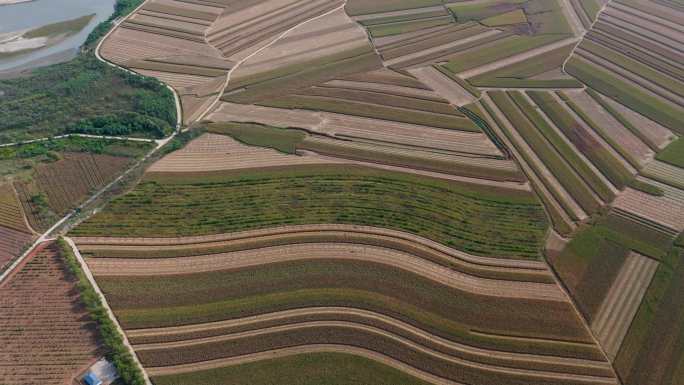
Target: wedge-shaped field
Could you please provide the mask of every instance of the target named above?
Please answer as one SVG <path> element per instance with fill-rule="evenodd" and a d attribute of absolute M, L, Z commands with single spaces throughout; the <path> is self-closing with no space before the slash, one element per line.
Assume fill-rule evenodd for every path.
<path fill-rule="evenodd" d="M 39 246 L 0 286 L 0 344 L 2 348 L 0 352 L 0 379 L 3 384 L 14 385 L 37 383 L 64 384 L 69 383 L 103 353 L 96 327 L 90 318 L 79 298 L 75 278 L 71 276 L 56 244 L 50 243 Z"/>
<path fill-rule="evenodd" d="M 0 270 L 13 258 L 19 255 L 29 244 L 34 237 L 34 233 L 29 225 L 23 209 L 22 205 L 11 183 L 0 184 Z"/>

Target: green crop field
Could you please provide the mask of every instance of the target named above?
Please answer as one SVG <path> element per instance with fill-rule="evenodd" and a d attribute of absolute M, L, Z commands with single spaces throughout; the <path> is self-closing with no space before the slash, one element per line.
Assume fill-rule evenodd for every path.
<path fill-rule="evenodd" d="M 271 385 L 279 383 L 286 378 L 289 385 L 361 385 L 365 384 L 384 385 L 429 385 L 425 382 L 392 368 L 368 359 L 348 354 L 334 353 L 313 353 L 272 359 L 220 368 L 183 374 L 160 376 L 154 376 L 152 379 L 156 385 L 215 385 L 217 382 L 224 385 Z"/>
<path fill-rule="evenodd" d="M 210 234 L 291 224 L 322 223 L 345 223 L 370 225 L 408 231 L 469 252 L 505 257 L 537 258 L 546 225 L 543 209 L 532 195 L 524 192 L 501 191 L 493 188 L 453 183 L 411 175 L 349 166 L 343 170 L 325 166 L 317 167 L 307 166 L 282 169 L 207 175 L 150 175 L 133 191 L 112 201 L 106 208 L 73 231 L 73 235 L 171 236 Z"/>

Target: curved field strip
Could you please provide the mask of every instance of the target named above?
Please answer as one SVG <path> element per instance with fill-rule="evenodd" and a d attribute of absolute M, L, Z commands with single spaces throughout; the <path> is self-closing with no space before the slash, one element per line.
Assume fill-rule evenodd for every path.
<path fill-rule="evenodd" d="M 463 385 L 458 383 L 440 378 L 382 354 L 370 350 L 342 345 L 323 344 L 285 348 L 214 360 L 182 365 L 146 368 L 149 374 L 163 382 L 165 377 L 184 373 L 191 373 L 226 367 L 226 366 L 239 365 L 260 362 L 264 360 L 277 359 L 306 354 L 316 354 L 327 353 L 348 354 L 367 359 L 402 372 L 421 381 L 421 385 L 426 384 L 451 385 Z M 194 378 L 190 377 L 193 385 L 197 382 Z M 175 375 L 173 381 L 177 381 Z"/>
<path fill-rule="evenodd" d="M 611 360 L 615 359 L 623 340 L 649 286 L 658 266 L 658 262 L 637 253 L 631 252 L 624 263 L 592 322 L 592 329 L 601 343 Z"/>
<path fill-rule="evenodd" d="M 486 279 L 458 272 L 409 254 L 375 246 L 348 244 L 320 243 L 286 245 L 226 253 L 176 258 L 136 259 L 106 258 L 97 258 L 90 260 L 89 265 L 94 274 L 100 276 L 155 276 L 199 273 L 223 270 L 238 269 L 262 265 L 295 261 L 326 260 L 366 261 L 385 265 L 404 270 L 450 287 L 474 294 L 508 298 L 519 298 L 563 301 L 568 300 L 555 284 L 547 284 Z"/>
<path fill-rule="evenodd" d="M 199 174 L 179 173 L 150 174 L 134 191 L 112 201 L 105 209 L 86 221 L 71 233 L 76 236 L 108 235 L 137 237 L 150 235 L 165 237 L 205 235 L 293 224 L 339 223 L 375 226 L 410 232 L 471 253 L 516 258 L 537 258 L 546 226 L 543 210 L 534 197 L 522 191 L 496 189 L 488 186 L 470 185 L 406 174 L 349 165 L 343 169 L 324 165 L 306 165 L 252 170 L 248 173 L 232 171 Z"/>
<path fill-rule="evenodd" d="M 362 337 L 368 336 L 371 341 L 384 341 L 390 357 L 410 364 L 415 367 L 442 377 L 458 381 L 471 381 L 479 377 L 481 384 L 492 384 L 501 379 L 526 380 L 528 384 L 547 384 L 551 383 L 570 384 L 593 383 L 615 383 L 614 379 L 610 378 L 605 363 L 600 364 L 602 370 L 599 375 L 576 374 L 543 370 L 534 370 L 512 367 L 501 367 L 495 364 L 475 362 L 433 349 L 410 339 L 376 327 L 344 321 L 312 321 L 288 325 L 271 327 L 258 330 L 242 332 L 204 339 L 156 344 L 137 345 L 136 350 L 144 362 L 155 366 L 163 360 L 178 365 L 192 362 L 198 358 L 194 353 L 199 349 L 206 349 L 206 359 L 218 359 L 233 356 L 236 350 L 240 355 L 257 352 L 266 345 L 259 343 L 252 349 L 245 349 L 243 340 L 265 340 L 273 343 L 269 350 L 288 347 L 315 344 L 337 344 L 371 350 L 375 350 L 372 344 L 366 344 L 358 337 L 353 337 L 347 342 L 331 333 L 320 333 L 324 330 L 331 330 L 343 335 L 351 336 L 358 334 Z M 284 334 L 292 335 L 292 341 L 281 340 Z M 405 354 L 392 348 L 405 349 Z M 177 355 L 175 359 L 167 360 L 172 355 Z M 229 349 L 221 349 L 232 345 Z M 429 361 L 432 365 L 426 366 Z"/>
<path fill-rule="evenodd" d="M 431 347 L 436 350 L 467 358 L 476 362 L 496 362 L 503 365 L 522 368 L 538 365 L 540 369 L 580 374 L 598 373 L 603 372 L 608 368 L 608 362 L 585 359 L 520 353 L 480 348 L 472 345 L 458 343 L 423 330 L 395 318 L 368 310 L 346 307 L 311 307 L 302 309 L 296 309 L 231 320 L 171 327 L 129 330 L 127 333 L 133 344 L 142 349 L 154 349 L 188 345 L 214 341 L 236 333 L 262 330 L 266 328 L 300 325 L 309 322 L 346 322 L 352 326 L 369 326 L 388 331 Z"/>
<path fill-rule="evenodd" d="M 475 256 L 443 245 L 434 241 L 405 232 L 375 227 L 350 225 L 317 224 L 295 226 L 273 227 L 265 229 L 204 236 L 169 238 L 127 238 L 105 237 L 75 237 L 73 239 L 84 253 L 95 253 L 100 256 L 120 257 L 133 258 L 137 255 L 142 258 L 173 257 L 199 255 L 211 253 L 212 247 L 224 247 L 228 244 L 248 241 L 250 245 L 264 245 L 276 238 L 284 239 L 288 242 L 297 243 L 308 237 L 324 236 L 328 238 L 313 238 L 353 242 L 372 245 L 377 244 L 420 255 L 426 259 L 447 266 L 460 265 L 465 269 L 469 266 L 473 268 L 487 269 L 488 268 L 506 270 L 524 275 L 549 275 L 546 264 L 540 261 L 506 259 L 502 258 Z M 117 255 L 110 255 L 115 251 Z"/>
<path fill-rule="evenodd" d="M 404 371 L 384 364 L 379 361 L 346 352 L 315 352 L 307 353 L 305 348 L 286 349 L 280 352 L 291 352 L 292 354 L 280 354 L 276 351 L 260 353 L 223 360 L 227 366 L 220 366 L 189 372 L 157 376 L 152 377 L 156 385 L 212 385 L 218 382 L 225 385 L 271 385 L 286 377 L 291 384 L 306 385 L 333 384 L 338 385 L 358 385 L 360 380 L 362 384 L 391 385 L 397 384 L 408 385 L 429 385 L 430 383 L 408 374 Z M 206 362 L 199 366 L 211 367 Z M 348 375 L 354 373 L 353 377 Z"/>
<path fill-rule="evenodd" d="M 413 273 L 386 265 L 363 261 L 338 259 L 334 260 L 308 260 L 274 263 L 238 269 L 169 276 L 96 276 L 98 283 L 123 326 L 128 329 L 177 326 L 220 321 L 288 310 L 312 307 L 349 307 L 367 310 L 386 315 L 452 341 L 494 350 L 601 360 L 587 332 L 581 325 L 567 300 L 537 300 L 476 295 L 447 286 Z M 526 341 L 510 340 L 507 336 L 524 337 Z M 473 329 L 487 334 L 473 334 Z"/>

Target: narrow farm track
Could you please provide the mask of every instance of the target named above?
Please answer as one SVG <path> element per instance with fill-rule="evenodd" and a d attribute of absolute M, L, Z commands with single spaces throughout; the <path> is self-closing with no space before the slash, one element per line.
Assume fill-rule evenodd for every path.
<path fill-rule="evenodd" d="M 500 367 L 496 365 L 476 362 L 460 358 L 454 355 L 436 350 L 407 338 L 377 327 L 344 321 L 313 321 L 287 325 L 270 327 L 256 330 L 185 341 L 138 345 L 134 348 L 143 356 L 167 349 L 186 348 L 211 343 L 226 343 L 244 338 L 257 337 L 268 338 L 269 334 L 294 332 L 306 329 L 331 328 L 343 328 L 380 336 L 393 341 L 421 354 L 428 355 L 452 365 L 509 375 L 522 375 L 551 380 L 569 380 L 578 383 L 599 384 L 603 383 L 608 384 L 616 383 L 611 379 L 606 377 L 578 374 L 524 369 L 513 367 Z M 581 368 L 585 369 L 589 366 L 597 367 L 604 370 L 608 367 L 606 363 L 591 363 L 583 361 Z"/>

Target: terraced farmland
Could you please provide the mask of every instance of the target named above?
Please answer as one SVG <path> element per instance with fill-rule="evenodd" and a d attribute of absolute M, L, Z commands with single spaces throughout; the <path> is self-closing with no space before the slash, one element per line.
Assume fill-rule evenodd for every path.
<path fill-rule="evenodd" d="M 139 183 L 69 231 L 153 384 L 210 384 L 331 383 L 520 385 L 580 384 L 675 385 L 684 374 L 684 313 L 681 295 L 684 188 L 681 153 L 684 101 L 684 10 L 671 0 L 489 0 L 467 1 L 415 0 L 273 0 L 261 1 L 151 0 L 122 22 L 102 44 L 101 54 L 112 62 L 161 79 L 179 93 L 186 125 L 206 133 L 151 165 Z M 49 170 L 71 160 L 71 156 L 39 166 L 36 178 L 54 211 L 64 211 L 108 178 L 87 172 L 100 166 L 95 158 L 77 160 L 81 174 L 68 177 L 69 189 L 51 188 Z M 11 213 L 0 222 L 17 231 L 18 217 Z M 25 206 L 35 192 L 19 187 Z M 30 223 L 40 223 L 38 210 L 30 210 Z"/>
<path fill-rule="evenodd" d="M 56 243 L 42 244 L 20 267 L 17 271 L 0 285 L 0 343 L 3 347 L 0 357 L 0 377 L 3 383 L 9 385 L 41 382 L 46 383 L 70 383 L 103 353 L 96 328 L 82 304 L 77 293 L 75 280 L 68 272 Z"/>
<path fill-rule="evenodd" d="M 456 272 L 469 265 L 463 260 L 453 265 L 455 278 L 442 282 L 439 274 L 426 278 L 441 265 L 421 257 L 398 253 L 394 257 L 382 258 L 386 246 L 361 245 L 362 238 L 341 240 L 332 233 L 337 241 L 307 243 L 305 228 L 294 228 L 277 236 L 272 230 L 204 238 L 75 238 L 92 268 L 98 282 L 125 328 L 139 356 L 155 380 L 174 375 L 235 364 L 261 352 L 272 354 L 297 348 L 299 352 L 308 352 L 307 346 L 317 346 L 323 352 L 348 352 L 375 360 L 427 381 L 471 379 L 480 383 L 496 383 L 502 379 L 532 383 L 576 383 L 590 378 L 597 383 L 612 383 L 610 373 L 567 306 L 567 299 L 552 281 L 542 263 L 519 262 L 515 263 L 477 258 L 470 262 L 487 263 L 513 279 L 482 280 L 472 286 L 479 278 Z M 520 330 L 516 335 L 535 335 L 523 346 L 493 331 L 501 327 L 499 321 Z M 216 246 L 220 239 L 222 250 L 243 249 L 217 254 L 192 255 L 204 248 Z M 506 306 L 515 306 L 522 322 L 512 320 Z M 488 285 L 498 293 L 495 297 L 482 295 Z M 558 330 L 548 317 L 568 324 Z M 444 290 L 458 290 L 458 295 L 437 294 Z M 473 321 L 477 324 L 477 333 L 466 326 Z M 403 265 L 404 258 L 418 258 L 412 263 Z M 132 251 L 143 257 L 124 257 Z M 543 315 L 531 309 L 548 308 Z M 230 280 L 215 280 L 220 276 L 230 276 Z M 147 292 L 143 298 L 135 293 L 139 290 Z M 182 266 L 196 266 L 195 270 L 187 270 Z M 158 244 L 166 249 L 160 256 Z M 148 259 L 149 253 L 158 254 L 154 259 Z M 462 305 L 471 310 L 457 311 Z M 185 295 L 169 297 L 170 292 Z M 543 317 L 532 321 L 535 313 Z M 268 243 L 259 246 L 259 238 Z M 236 302 L 228 298 L 245 298 Z M 260 282 L 270 282 L 266 288 Z"/>

